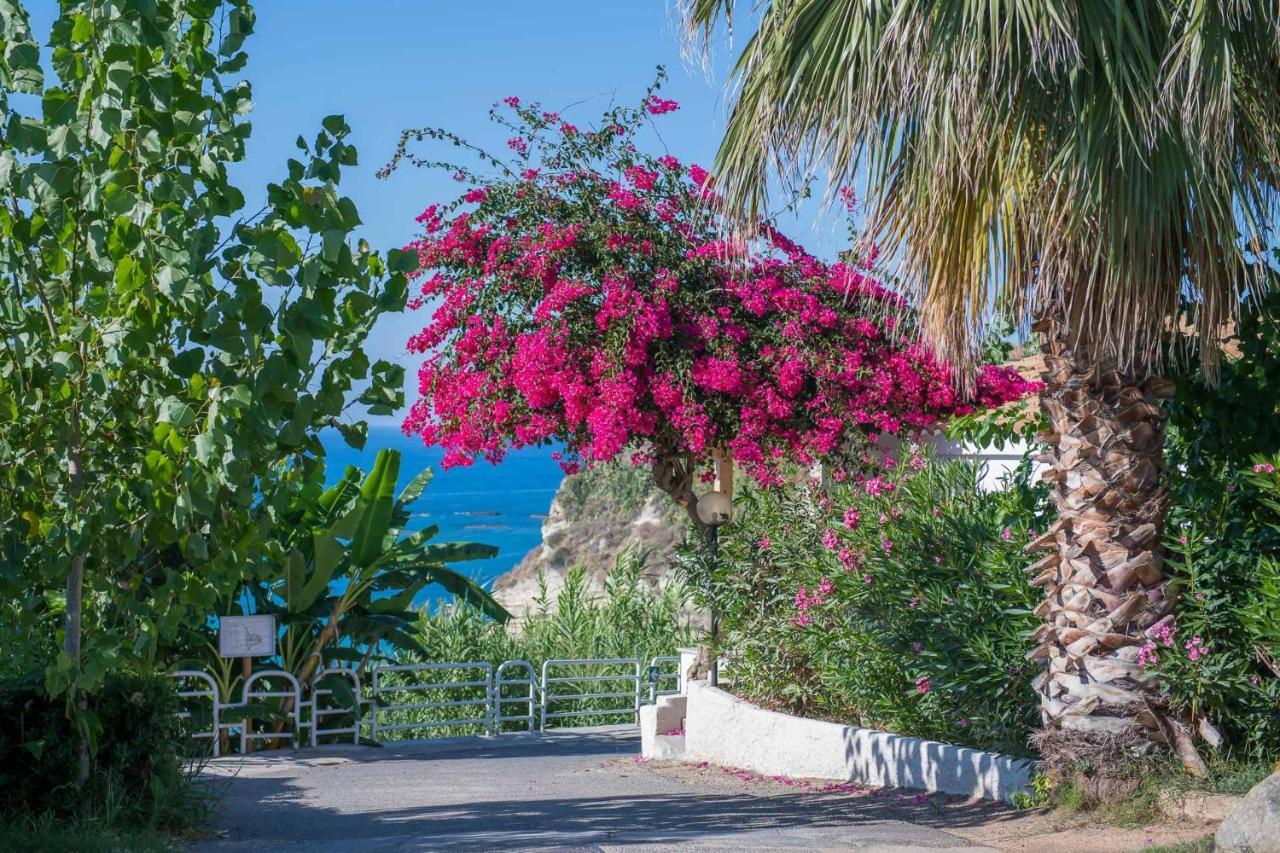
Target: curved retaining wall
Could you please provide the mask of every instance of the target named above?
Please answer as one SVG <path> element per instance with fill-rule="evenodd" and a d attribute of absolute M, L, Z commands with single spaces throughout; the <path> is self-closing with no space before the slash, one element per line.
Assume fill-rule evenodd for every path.
<path fill-rule="evenodd" d="M 995 753 L 822 721 L 804 719 L 762 709 L 703 682 L 690 681 L 687 686 L 684 759 L 747 769 L 763 774 L 841 780 L 882 787 L 901 787 L 1002 800 L 1029 785 L 1035 772 L 1033 762 Z"/>

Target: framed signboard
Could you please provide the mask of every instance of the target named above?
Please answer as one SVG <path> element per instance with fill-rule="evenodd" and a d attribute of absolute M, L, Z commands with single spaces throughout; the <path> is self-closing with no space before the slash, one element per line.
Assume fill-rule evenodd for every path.
<path fill-rule="evenodd" d="M 219 618 L 219 652 L 222 657 L 270 657 L 275 655 L 276 625 L 274 615 L 251 615 L 249 616 L 223 616 Z"/>

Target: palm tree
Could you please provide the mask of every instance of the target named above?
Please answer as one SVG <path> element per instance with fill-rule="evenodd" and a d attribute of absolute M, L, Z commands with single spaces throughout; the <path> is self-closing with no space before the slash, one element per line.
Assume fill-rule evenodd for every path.
<path fill-rule="evenodd" d="M 752 33 L 734 67 L 734 101 L 717 161 L 716 184 L 725 206 L 748 224 L 767 211 L 771 190 L 792 188 L 826 168 L 832 186 L 865 184 L 870 209 L 869 236 L 894 251 L 904 288 L 919 306 L 925 331 L 943 356 L 970 367 L 994 307 L 1031 321 L 1048 348 L 1041 405 L 1049 420 L 1050 472 L 1059 520 L 1032 548 L 1049 552 L 1031 568 L 1046 594 L 1032 656 L 1046 666 L 1037 683 L 1044 725 L 1039 744 L 1048 762 L 1068 755 L 1116 765 L 1124 750 L 1170 743 L 1192 771 L 1204 769 L 1184 725 L 1168 713 L 1137 658 L 1144 632 L 1172 619 L 1176 595 L 1162 567 L 1161 543 L 1166 500 L 1161 478 L 1164 428 L 1160 400 L 1172 387 L 1160 374 L 1195 347 L 1211 379 L 1218 356 L 1218 332 L 1235 317 L 1242 299 L 1266 287 L 1259 258 L 1275 214 L 1280 132 L 1280 13 L 1274 0 L 1075 0 L 762 0 L 751 9 Z M 734 23 L 734 0 L 685 0 L 689 41 L 708 45 L 721 24 Z M 1182 304 L 1189 304 L 1193 336 L 1178 334 Z"/>

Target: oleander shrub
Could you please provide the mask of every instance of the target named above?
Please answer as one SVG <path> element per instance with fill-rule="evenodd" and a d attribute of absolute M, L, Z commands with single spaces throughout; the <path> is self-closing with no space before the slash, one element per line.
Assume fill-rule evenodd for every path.
<path fill-rule="evenodd" d="M 64 697 L 50 698 L 43 688 L 43 678 L 35 674 L 0 683 L 0 821 L 29 820 L 44 817 L 56 820 L 92 819 L 107 826 L 144 826 L 164 830 L 183 829 L 199 821 L 203 813 L 202 800 L 185 766 L 186 735 L 177 716 L 178 699 L 172 678 L 119 672 L 106 675 L 102 689 L 89 697 L 81 719 L 89 722 L 92 751 L 90 776 L 81 788 L 77 784 L 79 734 L 69 720 Z"/>
<path fill-rule="evenodd" d="M 1237 355 L 1224 360 L 1218 385 L 1206 390 L 1203 376 L 1180 377 L 1177 395 L 1169 402 L 1169 436 L 1166 447 L 1171 499 L 1165 542 L 1166 560 L 1177 583 L 1178 600 L 1167 626 L 1148 636 L 1142 659 L 1150 672 L 1161 679 L 1170 702 L 1198 729 L 1203 719 L 1222 733 L 1223 751 L 1232 760 L 1272 763 L 1280 756 L 1280 478 L 1276 476 L 1280 455 L 1280 292 L 1245 306 L 1232 338 Z"/>
<path fill-rule="evenodd" d="M 787 712 L 1009 752 L 1028 753 L 1027 737 L 1038 720 L 1031 680 L 1039 668 L 1025 659 L 1039 594 L 1027 581 L 1023 547 L 1048 521 L 1045 490 L 1032 484 L 1026 463 L 1000 492 L 984 493 L 978 490 L 979 468 L 969 462 L 933 463 L 917 452 L 879 474 L 779 490 L 750 490 L 739 500 L 735 521 L 722 530 L 718 559 L 708 560 L 706 548 L 686 547 L 681 561 L 700 599 L 720 613 L 726 680 L 734 692 L 759 704 Z"/>

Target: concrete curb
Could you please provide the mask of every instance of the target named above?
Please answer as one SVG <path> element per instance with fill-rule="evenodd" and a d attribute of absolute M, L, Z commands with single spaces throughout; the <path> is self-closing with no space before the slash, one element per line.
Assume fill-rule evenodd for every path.
<path fill-rule="evenodd" d="M 829 722 L 805 719 L 763 709 L 703 682 L 689 682 L 685 724 L 685 759 L 741 768 L 768 775 L 841 780 L 874 786 L 917 789 L 1006 801 L 1013 793 L 1026 789 L 1035 774 L 1034 762 L 1006 755 Z"/>

